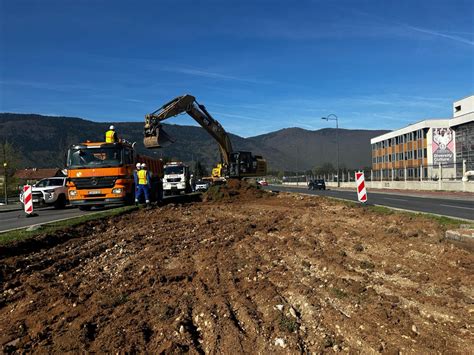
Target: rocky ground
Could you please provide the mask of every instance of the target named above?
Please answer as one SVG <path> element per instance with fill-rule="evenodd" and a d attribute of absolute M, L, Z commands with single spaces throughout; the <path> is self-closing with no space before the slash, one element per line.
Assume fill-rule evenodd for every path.
<path fill-rule="evenodd" d="M 205 198 L 206 202 L 167 206 L 134 212 L 127 215 L 89 223 L 74 229 L 4 248 L 0 257 L 0 348 L 5 352 L 23 351 L 46 352 L 86 352 L 215 353 L 382 352 L 467 353 L 474 349 L 473 321 L 474 309 L 474 255 L 443 240 L 444 228 L 427 218 L 398 214 L 383 214 L 323 198 L 286 194 L 272 195 L 240 186 L 223 191 L 211 192 Z"/>

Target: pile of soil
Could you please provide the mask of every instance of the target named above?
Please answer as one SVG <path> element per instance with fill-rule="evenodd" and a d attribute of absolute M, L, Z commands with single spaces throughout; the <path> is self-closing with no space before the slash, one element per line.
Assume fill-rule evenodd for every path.
<path fill-rule="evenodd" d="M 257 183 L 244 180 L 234 179 L 230 179 L 224 184 L 211 186 L 204 194 L 202 198 L 204 202 L 231 202 L 236 200 L 245 201 L 271 196 L 271 193 L 263 190 Z"/>
<path fill-rule="evenodd" d="M 3 271 L 0 286 L 0 347 L 4 352 L 31 351 L 44 353 L 83 352 L 160 352 L 227 353 L 363 352 L 470 353 L 474 347 L 473 324 L 474 254 L 443 241 L 444 228 L 428 218 L 399 214 L 380 214 L 366 208 L 358 208 L 323 198 L 281 194 L 271 198 L 259 198 L 242 202 L 237 199 L 230 203 L 201 203 L 169 206 L 134 213 L 89 224 L 69 232 L 77 238 L 63 239 L 57 245 L 27 249 L 24 255 L 0 255 L 0 263 Z"/>

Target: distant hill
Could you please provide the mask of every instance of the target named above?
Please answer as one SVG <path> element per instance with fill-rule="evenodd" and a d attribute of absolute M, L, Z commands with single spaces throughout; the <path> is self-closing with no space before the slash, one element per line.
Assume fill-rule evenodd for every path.
<path fill-rule="evenodd" d="M 93 122 L 79 118 L 46 116 L 31 114 L 0 113 L 0 141 L 6 140 L 15 146 L 22 159 L 20 166 L 25 167 L 63 167 L 65 162 L 65 154 L 69 145 L 87 140 L 103 140 L 104 133 L 111 123 Z M 336 129 L 326 129 L 311 131 L 298 128 L 288 128 L 262 135 L 246 138 L 229 134 L 235 150 L 245 150 L 262 155 L 267 159 L 270 170 L 307 170 L 327 162 L 336 163 Z M 213 139 L 200 127 L 164 124 L 165 129 L 177 142 L 166 148 L 155 150 L 146 150 L 143 145 L 143 122 L 114 122 L 118 135 L 130 141 L 136 141 L 138 151 L 145 154 L 179 159 L 186 162 L 199 160 L 209 168 L 219 160 L 217 145 Z M 339 129 L 340 147 L 340 164 L 350 168 L 359 168 L 371 165 L 370 138 L 388 132 L 383 130 L 353 130 Z"/>

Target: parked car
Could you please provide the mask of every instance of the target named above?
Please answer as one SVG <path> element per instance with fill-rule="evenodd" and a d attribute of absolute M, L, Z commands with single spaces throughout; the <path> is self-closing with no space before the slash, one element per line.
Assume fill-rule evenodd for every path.
<path fill-rule="evenodd" d="M 262 181 L 258 181 L 258 184 L 262 186 L 268 186 L 268 182 L 264 180 L 260 180 Z"/>
<path fill-rule="evenodd" d="M 200 180 L 196 182 L 195 187 L 195 191 L 201 191 L 203 192 L 208 190 L 210 186 L 210 183 L 207 181 Z"/>
<path fill-rule="evenodd" d="M 50 178 L 42 179 L 32 186 L 32 199 L 34 207 L 44 207 L 53 206 L 56 208 L 64 208 L 68 203 L 68 188 L 66 184 L 66 177 L 52 177 Z M 20 194 L 20 201 L 23 205 L 23 191 Z"/>
<path fill-rule="evenodd" d="M 322 179 L 317 179 L 309 181 L 308 185 L 308 189 L 313 190 L 326 190 L 326 188 L 325 181 Z"/>

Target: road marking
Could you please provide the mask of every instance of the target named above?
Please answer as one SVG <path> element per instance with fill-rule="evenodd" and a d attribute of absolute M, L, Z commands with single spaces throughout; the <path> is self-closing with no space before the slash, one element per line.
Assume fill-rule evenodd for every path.
<path fill-rule="evenodd" d="M 464 207 L 451 205 L 441 204 L 439 205 L 442 206 L 456 208 L 461 209 L 474 210 L 474 208 Z"/>
<path fill-rule="evenodd" d="M 382 199 L 391 200 L 397 201 L 401 201 L 408 202 L 408 201 L 404 199 L 392 198 L 382 197 Z"/>
<path fill-rule="evenodd" d="M 1 219 L 2 222 L 13 221 L 19 220 L 18 219 L 22 216 L 18 216 L 14 218 L 5 219 Z"/>

